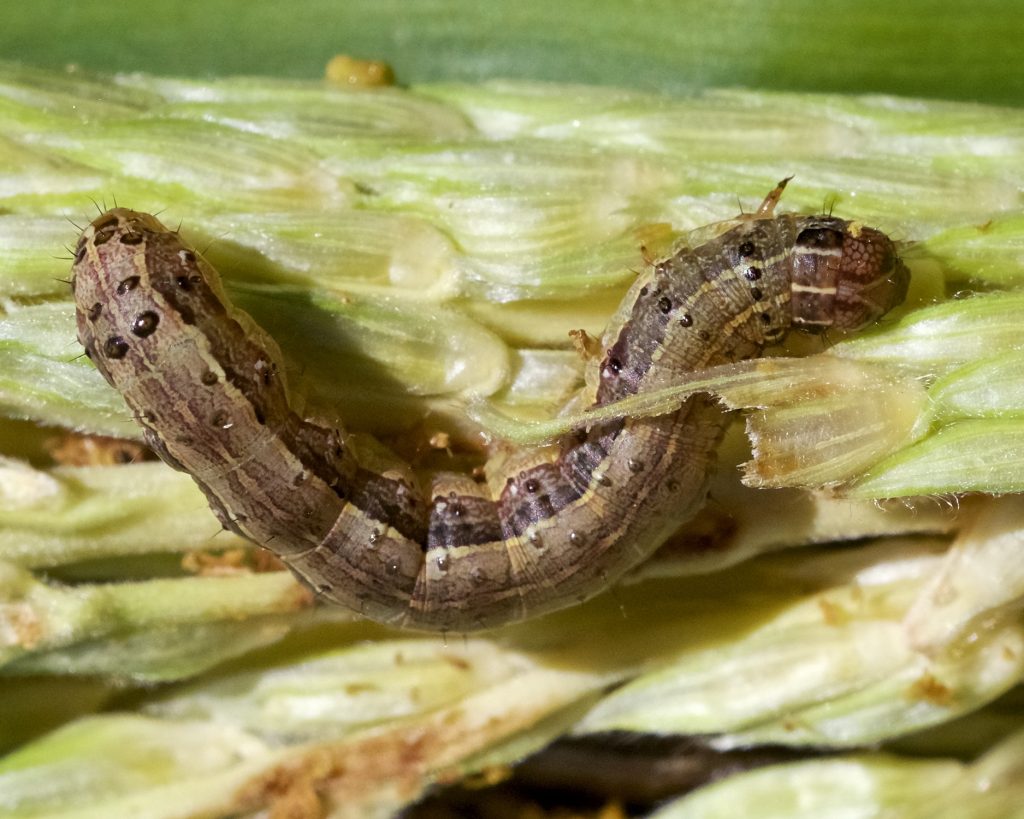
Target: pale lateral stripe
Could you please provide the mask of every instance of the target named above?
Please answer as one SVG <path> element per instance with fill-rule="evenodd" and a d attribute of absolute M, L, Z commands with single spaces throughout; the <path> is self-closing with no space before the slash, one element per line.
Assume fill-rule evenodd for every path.
<path fill-rule="evenodd" d="M 762 272 L 787 259 L 792 253 L 792 249 L 786 249 L 775 255 L 754 261 L 741 262 L 722 272 L 712 280 L 704 281 L 685 301 L 672 311 L 673 315 L 693 308 L 698 300 L 703 296 L 727 283 L 742 278 L 746 281 L 745 271 L 750 268 L 754 268 Z"/>
<path fill-rule="evenodd" d="M 842 256 L 842 248 L 819 248 L 797 245 L 793 250 L 794 253 L 801 254 L 823 256 Z"/>
<path fill-rule="evenodd" d="M 811 319 L 795 316 L 793 319 L 794 323 L 801 324 L 812 324 L 826 326 L 830 326 L 835 322 L 831 319 Z"/>
<path fill-rule="evenodd" d="M 725 278 L 727 272 L 730 279 L 737 278 L 749 268 L 754 268 L 760 270 L 763 274 L 764 270 L 782 262 L 791 255 L 792 250 L 787 249 L 775 255 L 761 260 L 741 262 L 731 268 L 727 271 L 723 272 L 721 278 Z"/>
<path fill-rule="evenodd" d="M 805 285 L 794 282 L 791 285 L 791 290 L 794 292 L 818 294 L 819 295 L 834 295 L 838 292 L 836 286 L 826 287 L 818 287 L 810 285 Z"/>

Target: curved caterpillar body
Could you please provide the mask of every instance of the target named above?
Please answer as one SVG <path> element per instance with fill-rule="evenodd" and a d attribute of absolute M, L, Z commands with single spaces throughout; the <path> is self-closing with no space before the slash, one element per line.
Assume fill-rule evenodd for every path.
<path fill-rule="evenodd" d="M 645 558 L 700 507 L 725 420 L 710 398 L 695 397 L 669 415 L 608 422 L 512 460 L 495 492 L 465 475 L 441 474 L 423 491 L 408 468 L 383 468 L 358 460 L 342 431 L 300 418 L 289 406 L 278 347 L 249 317 L 230 304 L 211 265 L 151 215 L 115 207 L 88 226 L 78 242 L 73 269 L 79 339 L 103 376 L 123 394 L 152 447 L 169 465 L 192 474 L 225 527 L 271 550 L 322 597 L 385 623 L 416 628 L 467 631 L 507 623 L 570 605 L 595 594 Z M 772 215 L 772 196 L 759 211 L 704 245 L 685 249 L 649 267 L 632 287 L 607 335 L 595 400 L 601 405 L 641 390 L 668 386 L 681 373 L 756 355 L 795 327 L 815 331 L 856 328 L 881 316 L 905 296 L 909 277 L 890 240 L 881 232 L 829 216 Z"/>

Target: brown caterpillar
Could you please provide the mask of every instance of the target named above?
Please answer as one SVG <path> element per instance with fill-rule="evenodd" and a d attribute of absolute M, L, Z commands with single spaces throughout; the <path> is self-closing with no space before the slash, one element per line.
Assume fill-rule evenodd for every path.
<path fill-rule="evenodd" d="M 523 619 L 586 600 L 645 558 L 701 506 L 726 416 L 706 397 L 694 397 L 672 414 L 607 422 L 516 459 L 496 492 L 464 475 L 438 474 L 424 493 L 407 468 L 379 472 L 356 458 L 342 431 L 301 419 L 290 408 L 276 343 L 225 298 L 218 275 L 204 259 L 152 216 L 116 207 L 87 226 L 78 243 L 73 268 L 79 339 L 103 376 L 124 395 L 152 448 L 169 464 L 192 475 L 225 527 L 273 551 L 322 597 L 385 623 L 416 628 L 467 631 Z M 680 374 L 760 354 L 794 327 L 811 331 L 855 329 L 876 319 L 905 298 L 909 275 L 889 238 L 879 231 L 830 216 L 772 215 L 781 184 L 757 212 L 699 247 L 683 249 L 646 270 L 628 293 L 606 337 L 595 402 L 602 405 L 639 391 L 669 386 Z"/>

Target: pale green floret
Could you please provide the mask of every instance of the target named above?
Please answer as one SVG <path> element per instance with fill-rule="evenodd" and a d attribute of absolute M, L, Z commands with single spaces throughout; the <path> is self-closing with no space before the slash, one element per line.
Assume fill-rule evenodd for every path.
<path fill-rule="evenodd" d="M 848 817 L 900 816 L 909 819 L 962 819 L 1000 819 L 1018 815 L 1024 793 L 1024 733 L 1017 733 L 971 764 L 945 759 L 902 759 L 883 754 L 862 754 L 765 768 L 734 777 L 673 802 L 651 814 L 652 819 L 722 819 L 739 816 L 756 816 L 768 819 L 814 819 Z"/>

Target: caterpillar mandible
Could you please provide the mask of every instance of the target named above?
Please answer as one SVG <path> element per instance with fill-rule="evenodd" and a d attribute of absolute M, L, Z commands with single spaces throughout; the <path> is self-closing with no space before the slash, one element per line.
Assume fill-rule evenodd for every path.
<path fill-rule="evenodd" d="M 671 414 L 604 422 L 513 462 L 496 493 L 466 475 L 441 473 L 421 488 L 410 470 L 378 473 L 354 454 L 343 431 L 298 417 L 289 404 L 280 352 L 272 339 L 226 298 L 215 269 L 152 215 L 115 207 L 92 222 L 78 240 L 73 268 L 78 338 L 99 371 L 123 395 L 151 446 L 168 465 L 191 474 L 224 526 L 275 553 L 320 596 L 383 623 L 419 629 L 470 631 L 524 619 L 583 601 L 605 588 L 646 557 L 701 507 L 726 416 L 708 397 L 693 397 Z M 910 277 L 891 240 L 878 230 L 827 215 L 773 215 L 781 184 L 755 213 L 699 247 L 685 248 L 649 266 L 632 286 L 607 334 L 595 399 L 599 406 L 640 391 L 671 385 L 683 373 L 757 355 L 791 330 L 855 329 L 876 319 L 904 299 Z"/>

